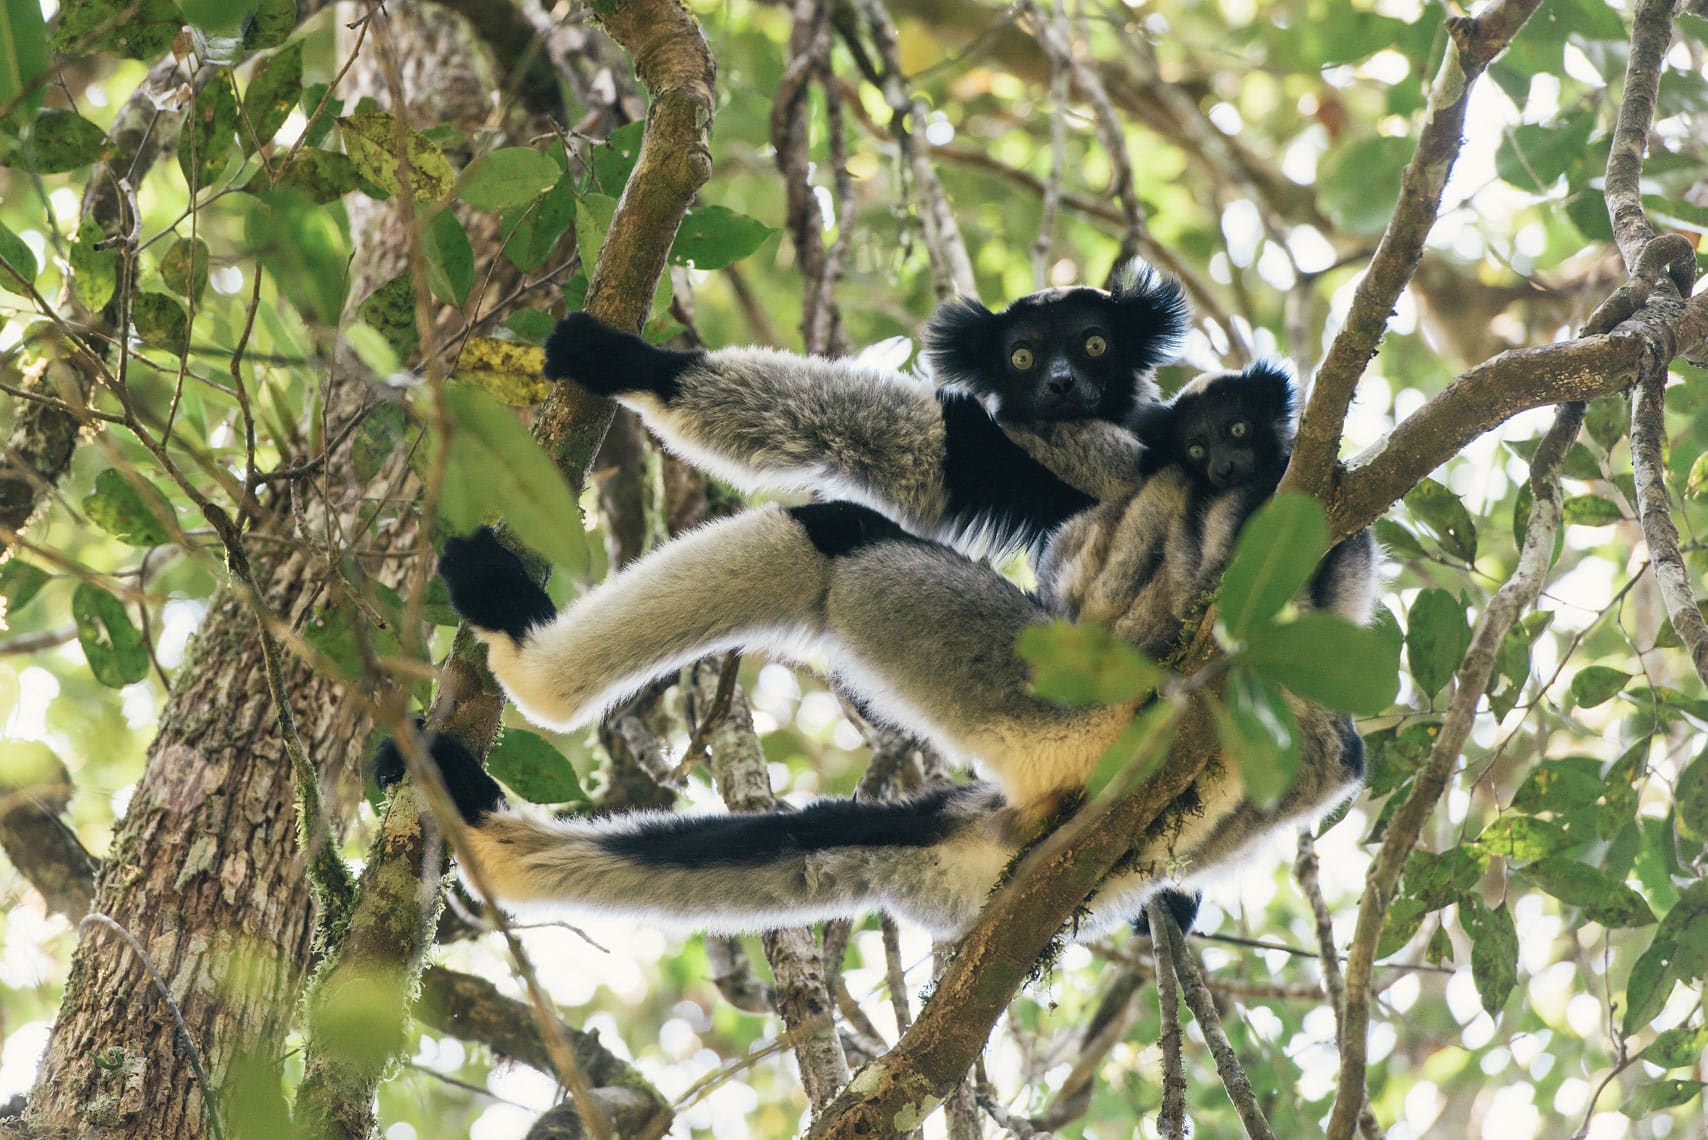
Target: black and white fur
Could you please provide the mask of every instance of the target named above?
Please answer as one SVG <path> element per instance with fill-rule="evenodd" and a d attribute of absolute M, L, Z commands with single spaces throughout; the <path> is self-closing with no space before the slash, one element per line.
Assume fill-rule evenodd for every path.
<path fill-rule="evenodd" d="M 980 396 L 937 395 L 904 378 L 836 362 L 750 349 L 676 354 L 572 314 L 547 343 L 547 376 L 572 378 L 635 407 L 674 449 L 748 490 L 807 486 L 860 500 L 761 509 L 707 526 L 650 554 L 546 621 L 544 595 L 489 533 L 447 543 L 440 565 L 454 604 L 488 646 L 493 671 L 527 717 L 557 729 L 589 722 L 644 681 L 714 650 L 739 646 L 791 658 L 822 653 L 845 686 L 878 713 L 982 768 L 994 782 L 902 806 L 847 804 L 728 821 L 723 817 L 642 816 L 594 823 L 552 821 L 488 795 L 460 803 L 474 830 L 475 853 L 505 899 L 544 898 L 724 930 L 888 908 L 945 935 L 963 930 L 1017 848 L 1062 801 L 1074 798 L 1138 705 L 1067 709 L 1034 698 L 1014 643 L 1026 626 L 1072 613 L 1075 592 L 1054 576 L 1071 563 L 1075 581 L 1094 582 L 1141 570 L 1117 544 L 1125 516 L 1100 499 L 1146 483 L 1131 463 L 1059 475 L 1003 430 L 1019 392 L 964 360 L 967 343 L 952 336 L 932 339 L 938 368 Z M 1346 719 L 1293 700 L 1305 742 L 1302 778 L 1281 804 L 1261 812 L 1243 799 L 1237 777 L 1215 761 L 1183 801 L 1192 805 L 1157 836 L 1137 838 L 1132 865 L 1098 891 L 1089 930 L 1132 915 L 1166 880 L 1222 865 L 1285 822 L 1313 817 L 1344 797 L 1362 775 L 1362 746 Z M 1128 415 L 1156 402 L 1148 374 L 1155 347 L 1178 336 L 1178 305 L 1158 308 L 1156 279 L 1141 278 L 1132 295 L 1079 289 L 1054 299 L 1075 309 L 1103 309 L 1128 370 L 1104 380 L 1129 386 Z M 1047 540 L 1038 597 L 933 539 L 980 529 Z M 1082 425 L 1133 460 L 1133 435 L 1101 418 L 1037 422 L 1047 427 Z M 1016 309 L 1034 323 L 1049 298 L 987 317 L 999 323 Z M 1056 549 L 1069 533 L 1079 536 L 1068 559 Z M 442 765 L 465 762 L 434 746 Z M 988 319 L 969 309 L 949 322 Z M 1158 311 L 1177 313 L 1160 330 Z"/>

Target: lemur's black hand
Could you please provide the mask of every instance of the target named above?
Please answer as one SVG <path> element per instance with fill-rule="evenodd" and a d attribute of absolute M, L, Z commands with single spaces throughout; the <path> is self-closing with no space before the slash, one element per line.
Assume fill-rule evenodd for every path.
<path fill-rule="evenodd" d="M 459 742 L 450 736 L 428 733 L 425 740 L 430 754 L 463 820 L 477 827 L 484 817 L 505 803 L 500 786 L 488 775 L 474 755 Z M 387 792 L 408 773 L 402 752 L 394 739 L 388 737 L 381 744 L 373 760 L 373 769 L 377 784 Z"/>
<path fill-rule="evenodd" d="M 520 643 L 531 628 L 549 623 L 555 615 L 555 607 L 516 554 L 500 543 L 492 529 L 484 526 L 469 537 L 446 540 L 437 567 L 447 586 L 452 606 L 465 621 L 479 629 L 506 633 Z"/>
<path fill-rule="evenodd" d="M 679 351 L 655 347 L 639 336 L 607 326 L 584 312 L 573 312 L 561 319 L 545 343 L 544 377 L 551 380 L 571 379 L 594 393 L 609 397 L 631 392 L 651 392 L 667 403 L 677 392 L 677 377 L 701 359 L 704 353 Z"/>

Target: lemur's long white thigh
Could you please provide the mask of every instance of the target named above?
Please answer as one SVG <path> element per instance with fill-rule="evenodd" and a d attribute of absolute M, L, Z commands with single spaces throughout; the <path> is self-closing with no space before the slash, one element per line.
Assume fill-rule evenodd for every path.
<path fill-rule="evenodd" d="M 707 654 L 735 648 L 800 652 L 811 648 L 828 585 L 829 560 L 810 545 L 798 523 L 780 509 L 755 510 L 707 525 L 667 543 L 580 597 L 545 623 L 531 626 L 522 637 L 475 626 L 475 632 L 488 646 L 488 666 L 521 711 L 534 722 L 560 731 L 593 722 L 618 701 L 653 680 Z"/>
<path fill-rule="evenodd" d="M 1041 700 L 1027 692 L 1027 670 L 1013 648 L 1021 630 L 1050 616 L 1037 602 L 989 568 L 936 543 L 914 538 L 876 512 L 849 503 L 758 510 L 702 528 L 641 559 L 553 617 L 521 604 L 521 614 L 492 614 L 489 599 L 519 597 L 531 584 L 490 552 L 506 553 L 489 537 L 448 544 L 441 565 L 454 603 L 488 645 L 491 670 L 527 717 L 557 729 L 590 722 L 624 694 L 671 669 L 711 652 L 738 647 L 792 656 L 824 651 L 846 685 L 878 714 L 930 739 L 952 756 L 982 762 L 1015 805 L 1046 812 L 1057 793 L 1078 789 L 1132 714 L 1124 708 L 1065 709 Z"/>

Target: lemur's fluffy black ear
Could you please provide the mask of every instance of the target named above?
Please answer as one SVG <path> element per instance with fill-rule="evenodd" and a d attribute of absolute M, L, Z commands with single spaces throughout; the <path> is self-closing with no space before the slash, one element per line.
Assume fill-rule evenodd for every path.
<path fill-rule="evenodd" d="M 1296 389 L 1289 370 L 1283 365 L 1275 361 L 1259 360 L 1244 369 L 1242 386 L 1247 397 L 1266 414 L 1274 418 L 1290 421 L 1296 409 Z"/>
<path fill-rule="evenodd" d="M 978 394 L 994 393 L 993 381 L 1004 375 L 1001 362 L 1002 347 L 995 334 L 1000 325 L 1000 318 L 975 299 L 959 295 L 941 304 L 928 321 L 924 334 L 925 346 L 937 383 L 961 386 Z"/>
<path fill-rule="evenodd" d="M 1110 294 L 1119 314 L 1123 330 L 1130 334 L 1145 334 L 1135 341 L 1131 350 L 1132 362 L 1136 367 L 1153 368 L 1172 359 L 1179 352 L 1191 323 L 1191 309 L 1183 288 L 1177 280 L 1162 275 L 1143 262 L 1133 261 L 1123 267 L 1111 285 Z"/>

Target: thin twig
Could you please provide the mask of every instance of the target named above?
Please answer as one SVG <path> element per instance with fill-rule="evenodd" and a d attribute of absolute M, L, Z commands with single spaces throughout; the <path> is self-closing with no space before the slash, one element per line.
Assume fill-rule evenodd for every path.
<path fill-rule="evenodd" d="M 1167 1140 L 1185 1140 L 1187 1129 L 1185 1102 L 1186 1085 L 1182 1057 L 1182 1033 L 1179 1011 L 1179 992 L 1175 979 L 1180 968 L 1175 956 L 1185 953 L 1180 938 L 1167 936 L 1165 929 L 1175 930 L 1159 895 L 1153 897 L 1147 906 L 1158 970 L 1156 987 L 1161 1018 L 1161 1030 L 1158 1042 L 1162 1055 L 1162 1101 L 1157 1120 L 1158 1132 Z"/>
<path fill-rule="evenodd" d="M 1223 1084 L 1251 1140 L 1274 1140 L 1274 1135 L 1257 1102 L 1256 1095 L 1224 1031 L 1212 997 L 1194 961 L 1187 952 L 1179 929 L 1165 907 L 1153 902 L 1150 913 L 1153 938 L 1159 947 L 1159 956 L 1164 953 L 1171 957 L 1182 994 L 1211 1052 Z M 1160 949 L 1166 943 L 1166 951 Z"/>
<path fill-rule="evenodd" d="M 79 929 L 93 924 L 108 928 L 127 943 L 149 976 L 159 996 L 171 1015 L 178 1034 L 182 1041 L 186 1056 L 202 1092 L 203 1108 L 207 1117 L 209 1129 L 216 1140 L 223 1140 L 223 1131 L 220 1124 L 217 1097 L 203 1064 L 200 1050 L 168 985 L 141 944 L 125 927 L 104 913 L 94 912 L 83 917 L 79 923 Z"/>

